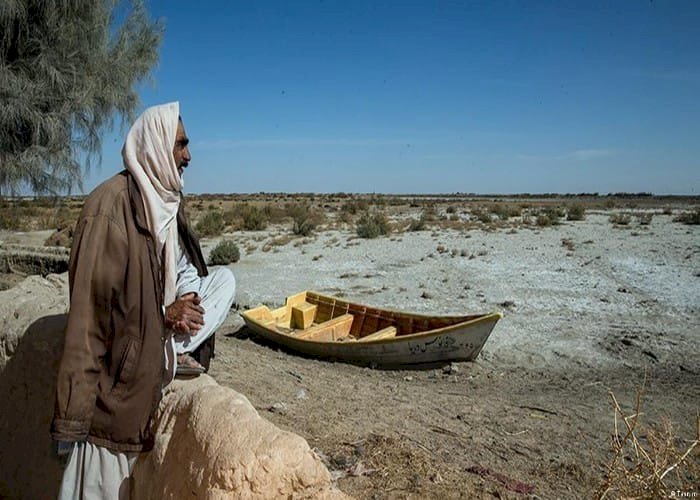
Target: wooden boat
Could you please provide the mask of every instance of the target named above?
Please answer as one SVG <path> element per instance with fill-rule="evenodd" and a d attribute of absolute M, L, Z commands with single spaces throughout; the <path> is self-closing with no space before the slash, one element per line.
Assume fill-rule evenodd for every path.
<path fill-rule="evenodd" d="M 351 362 L 381 366 L 392 366 L 447 362 L 453 360 L 473 360 L 478 355 L 498 320 L 503 316 L 499 313 L 458 316 L 429 316 L 375 308 L 308 291 L 287 297 L 284 307 L 272 310 L 263 305 L 246 311 L 241 314 L 249 328 L 266 339 L 295 351 L 309 355 Z"/>

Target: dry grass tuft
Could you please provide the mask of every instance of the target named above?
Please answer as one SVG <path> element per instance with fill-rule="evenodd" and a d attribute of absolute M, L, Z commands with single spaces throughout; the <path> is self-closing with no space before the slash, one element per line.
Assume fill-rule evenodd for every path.
<path fill-rule="evenodd" d="M 597 491 L 597 498 L 668 498 L 682 493 L 695 491 L 700 475 L 700 415 L 696 417 L 696 437 L 692 440 L 682 440 L 676 436 L 676 432 L 671 422 L 665 418 L 651 425 L 645 425 L 640 421 L 643 391 L 637 393 L 634 411 L 630 414 L 623 410 L 612 392 L 609 393 L 614 411 L 614 432 L 611 443 L 613 457 L 608 465 L 605 479 Z"/>
<path fill-rule="evenodd" d="M 345 472 L 341 477 L 354 476 L 352 493 L 362 498 L 376 498 L 376 491 L 384 492 L 381 497 L 400 498 L 415 496 L 422 498 L 429 498 L 436 494 L 445 493 L 452 498 L 457 492 L 453 489 L 463 474 L 442 461 L 434 452 L 423 445 L 404 436 L 399 437 L 371 434 L 365 438 L 353 443 L 345 443 L 344 452 L 331 458 L 330 469 L 342 468 Z M 372 481 L 358 481 L 358 476 L 372 476 Z"/>

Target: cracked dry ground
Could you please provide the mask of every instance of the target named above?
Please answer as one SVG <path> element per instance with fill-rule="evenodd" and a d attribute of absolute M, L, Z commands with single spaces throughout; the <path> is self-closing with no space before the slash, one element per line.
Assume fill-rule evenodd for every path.
<path fill-rule="evenodd" d="M 385 371 L 310 359 L 288 353 L 251 336 L 234 311 L 217 334 L 217 355 L 210 371 L 219 383 L 245 394 L 260 413 L 280 427 L 301 435 L 317 450 L 338 480 L 340 489 L 358 498 L 521 498 L 534 495 L 543 498 L 590 498 L 603 479 L 604 465 L 609 459 L 613 417 L 608 391 L 612 390 L 622 404 L 632 405 L 636 390 L 644 383 L 645 368 L 593 369 L 589 368 L 536 370 L 511 365 L 488 352 L 476 362 L 455 363 L 443 369 Z M 645 413 L 651 421 L 662 415 L 676 416 L 684 414 L 686 400 L 698 400 L 697 373 L 665 364 L 646 371 Z M 681 434 L 692 435 L 691 422 L 679 428 Z"/>

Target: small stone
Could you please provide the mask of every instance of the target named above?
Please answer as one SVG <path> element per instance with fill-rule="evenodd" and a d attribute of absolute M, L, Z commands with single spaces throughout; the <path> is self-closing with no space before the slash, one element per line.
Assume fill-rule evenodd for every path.
<path fill-rule="evenodd" d="M 444 366 L 442 370 L 444 374 L 454 374 L 459 372 L 459 368 L 455 365 L 452 363 L 449 364 Z"/>
<path fill-rule="evenodd" d="M 424 291 L 421 295 L 421 298 L 426 299 L 431 299 L 433 298 L 432 294 L 429 293 Z"/>
<path fill-rule="evenodd" d="M 281 402 L 277 402 L 268 408 L 268 412 L 269 411 L 273 413 L 277 413 L 282 415 L 286 414 L 287 410 L 287 407 L 285 403 Z"/>
<path fill-rule="evenodd" d="M 307 394 L 305 390 L 305 389 L 302 388 L 298 390 L 295 396 L 296 399 L 298 400 L 302 400 L 307 399 Z"/>
<path fill-rule="evenodd" d="M 355 460 L 351 457 L 343 454 L 339 454 L 331 457 L 331 465 L 335 468 L 345 468 L 350 466 L 354 464 Z"/>
<path fill-rule="evenodd" d="M 413 377 L 411 376 L 406 376 L 402 379 L 405 381 L 409 382 L 413 380 Z"/>

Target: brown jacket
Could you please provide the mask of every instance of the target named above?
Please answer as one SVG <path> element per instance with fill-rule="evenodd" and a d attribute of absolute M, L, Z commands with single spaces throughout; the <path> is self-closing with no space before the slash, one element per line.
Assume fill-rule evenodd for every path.
<path fill-rule="evenodd" d="M 98 186 L 86 200 L 74 234 L 69 268 L 70 310 L 65 332 L 64 349 L 58 375 L 55 414 L 51 429 L 54 439 L 64 441 L 87 441 L 117 451 L 139 451 L 151 449 L 154 442 L 149 421 L 160 400 L 163 384 L 169 382 L 164 361 L 164 346 L 170 335 L 164 324 L 162 279 L 154 241 L 148 229 L 141 195 L 131 175 L 124 171 Z M 188 228 L 181 202 L 178 217 L 178 227 L 184 248 L 202 276 L 207 272 L 197 240 Z"/>

